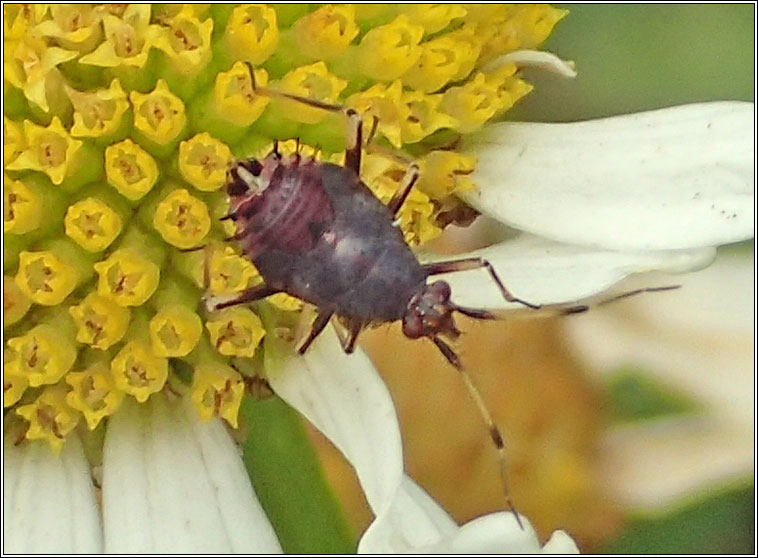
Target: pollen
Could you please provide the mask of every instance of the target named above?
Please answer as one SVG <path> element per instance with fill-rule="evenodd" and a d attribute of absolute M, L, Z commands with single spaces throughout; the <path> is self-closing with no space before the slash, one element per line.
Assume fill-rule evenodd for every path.
<path fill-rule="evenodd" d="M 207 133 L 196 134 L 192 139 L 180 142 L 178 161 L 179 170 L 183 178 L 194 187 L 202 191 L 212 191 L 220 189 L 226 182 L 226 176 L 227 170 L 232 160 L 232 153 L 228 146 Z"/>
<path fill-rule="evenodd" d="M 107 259 L 93 265 L 94 269 L 99 275 L 97 291 L 100 295 L 109 299 L 121 306 L 140 306 L 149 299 L 155 291 L 159 282 L 160 270 L 157 265 L 133 249 L 129 248 L 121 248 L 112 253 Z"/>
<path fill-rule="evenodd" d="M 117 237 L 121 231 L 123 224 L 119 215 L 105 203 L 96 198 L 88 198 L 69 206 L 64 220 L 66 236 L 68 236 L 83 248 L 91 252 L 100 252 L 106 249 Z"/>
<path fill-rule="evenodd" d="M 198 342 L 202 334 L 202 324 L 198 315 L 187 307 L 176 303 L 166 307 L 162 307 L 150 322 L 149 326 L 153 352 L 159 357 L 182 357 L 188 355 Z"/>
<path fill-rule="evenodd" d="M 153 221 L 153 225 L 167 243 L 182 249 L 194 247 L 200 243 L 210 230 L 211 221 L 207 206 L 200 200 L 191 195 L 184 189 L 179 189 L 172 192 L 158 204 Z"/>
<path fill-rule="evenodd" d="M 203 363 L 195 366 L 191 391 L 191 396 L 200 417 L 205 420 L 209 420 L 214 417 L 224 418 L 233 428 L 238 428 L 238 413 L 244 391 L 244 383 L 240 374 L 230 367 L 224 365 Z"/>
<path fill-rule="evenodd" d="M 65 380 L 71 387 L 71 391 L 66 394 L 66 401 L 70 407 L 80 412 L 84 417 L 89 429 L 94 430 L 104 418 L 112 414 L 120 407 L 125 393 L 117 387 L 108 365 L 105 361 L 100 361 L 88 367 L 83 371 L 71 372 L 67 374 Z"/>
<path fill-rule="evenodd" d="M 165 384 L 168 377 L 168 360 L 155 354 L 149 344 L 141 341 L 131 341 L 125 345 L 113 359 L 111 363 L 111 371 L 117 388 L 135 398 L 138 402 L 143 403 L 153 394 L 161 390 Z"/>
<path fill-rule="evenodd" d="M 112 186 L 122 195 L 130 200 L 135 201 L 140 199 L 154 187 L 159 175 L 158 167 L 153 157 L 130 139 L 125 139 L 124 141 L 108 146 L 105 151 L 105 170 L 108 183 Z"/>
<path fill-rule="evenodd" d="M 265 330 L 259 317 L 248 308 L 233 307 L 216 312 L 205 324 L 209 332 L 211 342 L 222 355 L 229 356 L 252 357 L 265 334 Z"/>
<path fill-rule="evenodd" d="M 46 387 L 33 403 L 16 408 L 16 414 L 26 420 L 29 426 L 24 437 L 30 440 L 46 440 L 55 452 L 59 453 L 66 437 L 77 425 L 79 418 L 79 414 L 66 403 L 66 388 L 61 385 Z"/>
<path fill-rule="evenodd" d="M 76 338 L 78 342 L 87 344 L 97 349 L 106 350 L 121 340 L 125 334 L 131 318 L 130 310 L 97 293 L 93 292 L 86 296 L 82 302 L 68 309 L 77 327 L 77 334 Z"/>
<path fill-rule="evenodd" d="M 50 324 L 39 324 L 20 337 L 11 338 L 7 342 L 8 347 L 13 351 L 14 359 L 4 364 L 10 373 L 24 376 L 31 387 L 56 383 L 68 372 L 76 359 L 77 351 L 75 343 Z"/>
<path fill-rule="evenodd" d="M 59 304 L 71 293 L 76 286 L 79 279 L 76 268 L 60 258 L 51 251 L 41 251 L 39 252 L 20 252 L 19 257 L 19 268 L 15 279 L 17 285 L 21 290 L 32 302 L 42 305 L 51 306 Z"/>

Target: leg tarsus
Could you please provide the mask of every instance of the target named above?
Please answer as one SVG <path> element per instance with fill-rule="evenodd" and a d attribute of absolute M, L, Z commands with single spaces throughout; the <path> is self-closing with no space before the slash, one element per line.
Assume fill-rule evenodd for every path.
<path fill-rule="evenodd" d="M 311 330 L 303 343 L 298 349 L 298 353 L 302 355 L 307 351 L 310 346 L 327 325 L 334 312 L 328 311 L 319 311 L 312 325 Z"/>
<path fill-rule="evenodd" d="M 205 300 L 206 307 L 210 311 L 216 311 L 225 308 L 241 304 L 257 301 L 277 293 L 281 292 L 281 290 L 269 286 L 265 285 L 257 285 L 239 293 L 233 298 L 226 299 L 212 296 Z"/>
<path fill-rule="evenodd" d="M 338 328 L 337 332 L 343 351 L 347 354 L 352 354 L 355 348 L 355 344 L 359 335 L 363 328 L 363 323 L 357 320 L 348 320 L 345 324 L 345 330 L 341 332 Z"/>
<path fill-rule="evenodd" d="M 397 215 L 400 209 L 410 193 L 412 188 L 419 178 L 420 173 L 418 165 L 415 162 L 410 164 L 400 184 L 399 188 L 390 201 L 387 206 L 390 212 L 395 216 Z"/>

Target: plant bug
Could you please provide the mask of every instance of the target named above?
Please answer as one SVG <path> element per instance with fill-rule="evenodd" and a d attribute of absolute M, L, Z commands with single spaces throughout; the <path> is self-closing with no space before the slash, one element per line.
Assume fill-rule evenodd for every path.
<path fill-rule="evenodd" d="M 259 93 L 288 99 L 327 111 L 344 114 L 349 124 L 344 161 L 342 166 L 299 154 L 282 155 L 275 144 L 273 150 L 261 160 L 253 158 L 235 162 L 229 170 L 226 188 L 231 208 L 225 218 L 235 222 L 236 232 L 230 240 L 238 241 L 245 257 L 251 260 L 262 276 L 263 282 L 230 298 L 222 299 L 211 297 L 205 302 L 212 311 L 256 301 L 283 291 L 315 306 L 318 311 L 309 333 L 297 350 L 303 355 L 334 316 L 344 324 L 347 333 L 340 338 L 345 353 L 353 352 L 358 335 L 368 325 L 401 321 L 403 334 L 412 339 L 424 338 L 435 344 L 447 361 L 460 372 L 468 391 L 475 402 L 498 454 L 507 505 L 521 524 L 509 494 L 503 437 L 483 399 L 450 343 L 460 335 L 454 319 L 455 312 L 477 319 L 490 320 L 498 318 L 487 310 L 460 306 L 453 301 L 450 286 L 443 280 L 429 281 L 434 275 L 484 268 L 506 301 L 518 303 L 534 311 L 543 307 L 515 297 L 506 287 L 489 261 L 482 258 L 458 259 L 422 264 L 410 248 L 394 220 L 419 177 L 419 167 L 410 163 L 397 191 L 385 207 L 359 178 L 363 146 L 363 119 L 354 109 L 255 86 L 253 67 L 248 64 L 254 90 Z M 586 305 L 563 308 L 563 314 L 586 311 Z"/>

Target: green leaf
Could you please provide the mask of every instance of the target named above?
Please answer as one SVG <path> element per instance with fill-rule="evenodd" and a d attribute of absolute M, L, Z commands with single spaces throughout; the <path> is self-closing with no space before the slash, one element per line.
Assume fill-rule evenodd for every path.
<path fill-rule="evenodd" d="M 258 402 L 249 396 L 243 399 L 241 413 L 248 432 L 247 440 L 243 447 L 243 459 L 259 499 L 271 522 L 286 553 L 354 553 L 357 546 L 356 538 L 350 529 L 313 450 L 299 414 L 276 396 Z"/>
<path fill-rule="evenodd" d="M 675 392 L 656 382 L 651 374 L 645 374 L 641 371 L 633 368 L 621 368 L 611 379 L 607 386 L 607 393 L 610 399 L 613 420 L 617 422 L 631 422 L 673 415 L 696 413 L 702 409 L 699 405 L 682 394 Z"/>
<path fill-rule="evenodd" d="M 599 553 L 622 554 L 755 554 L 755 526 L 754 522 L 755 496 L 752 480 L 749 485 L 741 488 L 733 488 L 659 518 L 635 518 L 623 533 L 612 542 L 594 551 Z"/>

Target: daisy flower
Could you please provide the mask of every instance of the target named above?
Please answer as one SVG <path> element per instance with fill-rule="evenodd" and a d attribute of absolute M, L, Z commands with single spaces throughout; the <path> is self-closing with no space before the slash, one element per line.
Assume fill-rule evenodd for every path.
<path fill-rule="evenodd" d="M 596 294 L 630 273 L 655 269 L 686 271 L 709 264 L 716 245 L 752 236 L 752 105 L 736 103 L 700 105 L 577 125 L 531 125 L 492 123 L 531 90 L 519 70 L 534 65 L 571 76 L 573 66 L 537 49 L 566 12 L 543 5 L 467 6 L 139 5 L 5 6 L 4 186 L 4 470 L 5 550 L 11 552 L 273 552 L 293 550 L 286 520 L 282 522 L 250 457 L 256 441 L 239 407 L 256 403 L 244 394 L 263 376 L 275 393 L 327 435 L 355 467 L 375 519 L 357 545 L 364 552 L 576 552 L 570 536 L 558 531 L 542 546 L 525 517 L 521 529 L 512 513 L 495 513 L 460 527 L 404 473 L 399 431 L 391 399 L 365 354 L 342 355 L 333 333 L 324 334 L 303 358 L 291 358 L 292 342 L 307 311 L 299 301 L 277 295 L 255 305 L 210 312 L 201 304 L 204 291 L 235 294 L 263 280 L 238 250 L 221 246 L 231 231 L 220 219 L 229 209 L 223 189 L 228 166 L 235 158 L 260 157 L 278 140 L 283 151 L 300 148 L 324 160 L 341 161 L 345 143 L 341 118 L 261 92 L 256 86 L 352 107 L 377 126 L 361 174 L 379 199 L 389 199 L 399 187 L 404 164 L 388 154 L 403 150 L 418 160 L 422 176 L 397 217 L 406 240 L 413 248 L 436 236 L 469 204 L 524 232 L 485 253 L 518 296 L 541 304 L 571 302 Z M 474 273 L 450 280 L 459 303 L 485 307 L 502 306 Z M 274 475 L 274 492 L 291 507 L 296 495 Z M 210 256 L 185 249 L 209 245 Z"/>

